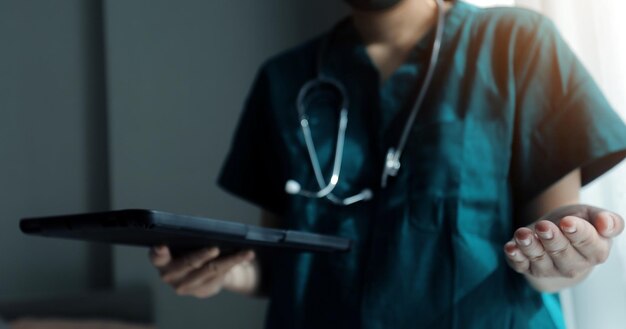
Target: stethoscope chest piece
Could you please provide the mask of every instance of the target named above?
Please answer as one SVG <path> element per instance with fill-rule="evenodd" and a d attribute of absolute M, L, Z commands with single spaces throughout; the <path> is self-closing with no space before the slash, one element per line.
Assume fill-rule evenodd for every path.
<path fill-rule="evenodd" d="M 382 174 L 381 179 L 381 187 L 386 188 L 389 176 L 396 177 L 398 173 L 401 166 L 401 163 L 399 158 L 400 154 L 394 148 L 390 148 L 387 152 Z"/>

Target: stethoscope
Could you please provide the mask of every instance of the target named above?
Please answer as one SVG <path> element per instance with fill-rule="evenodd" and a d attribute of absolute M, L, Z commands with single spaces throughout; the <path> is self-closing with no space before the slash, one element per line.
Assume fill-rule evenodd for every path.
<path fill-rule="evenodd" d="M 317 76 L 303 85 L 298 93 L 296 104 L 303 135 L 309 157 L 319 189 L 318 191 L 309 191 L 301 188 L 301 184 L 292 179 L 286 182 L 285 189 L 288 194 L 304 196 L 310 198 L 325 198 L 334 204 L 347 206 L 362 201 L 370 200 L 373 196 L 372 189 L 364 189 L 360 193 L 344 198 L 339 198 L 332 193 L 339 181 L 348 119 L 348 111 L 349 103 L 346 89 L 342 83 L 330 77 L 323 76 L 321 72 L 321 64 L 325 46 L 323 42 L 318 54 Z M 339 121 L 332 172 L 329 183 L 327 183 L 322 173 L 321 167 L 313 140 L 306 111 L 305 101 L 314 90 L 323 87 L 329 87 L 337 91 L 341 98 Z M 396 147 L 388 148 L 381 177 L 381 187 L 386 188 L 390 176 L 396 177 L 401 166 L 400 159 L 407 142 L 411 129 L 431 83 L 439 55 L 445 22 L 445 16 L 443 0 L 435 0 L 438 10 L 436 31 L 429 63 L 425 78 Z"/>

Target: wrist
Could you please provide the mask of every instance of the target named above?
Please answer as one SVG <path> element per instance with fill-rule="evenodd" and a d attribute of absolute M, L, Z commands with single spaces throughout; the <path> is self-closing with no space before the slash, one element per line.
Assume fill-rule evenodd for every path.
<path fill-rule="evenodd" d="M 260 275 L 259 264 L 255 259 L 250 261 L 244 262 L 235 266 L 225 275 L 223 283 L 223 288 L 232 292 L 245 295 L 256 295 L 259 289 Z"/>

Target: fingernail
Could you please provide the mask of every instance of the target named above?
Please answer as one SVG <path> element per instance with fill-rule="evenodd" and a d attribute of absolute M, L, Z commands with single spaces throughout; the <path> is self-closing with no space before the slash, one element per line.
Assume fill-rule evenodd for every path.
<path fill-rule="evenodd" d="M 510 257 L 514 257 L 518 254 L 517 253 L 516 251 L 511 251 L 513 252 L 508 252 L 508 255 L 512 256 Z"/>
<path fill-rule="evenodd" d="M 561 228 L 564 232 L 568 233 L 572 234 L 570 233 L 575 233 L 577 230 L 575 226 L 561 226 Z"/>
<path fill-rule="evenodd" d="M 545 232 L 537 231 L 538 236 L 542 238 L 543 239 L 547 240 L 551 240 L 554 236 L 552 231 L 550 230 L 549 230 Z"/>
<path fill-rule="evenodd" d="M 517 242 L 523 246 L 529 246 L 531 244 L 531 240 L 530 238 L 527 238 L 523 239 L 517 239 Z"/>
<path fill-rule="evenodd" d="M 615 219 L 613 215 L 609 215 L 609 221 L 607 223 L 607 227 L 605 232 L 607 233 L 611 233 L 613 230 L 615 226 Z"/>

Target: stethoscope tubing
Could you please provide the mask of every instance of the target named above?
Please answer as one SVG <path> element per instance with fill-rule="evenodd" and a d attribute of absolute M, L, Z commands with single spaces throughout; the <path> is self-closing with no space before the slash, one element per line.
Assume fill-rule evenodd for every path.
<path fill-rule="evenodd" d="M 296 102 L 299 119 L 311 165 L 320 190 L 316 192 L 301 189 L 300 184 L 293 180 L 288 181 L 285 188 L 286 192 L 310 198 L 324 198 L 337 205 L 349 205 L 372 198 L 374 193 L 369 189 L 365 189 L 359 193 L 345 198 L 339 198 L 332 193 L 339 183 L 348 119 L 349 100 L 344 85 L 333 78 L 322 76 L 322 58 L 325 46 L 326 40 L 323 40 L 318 54 L 317 65 L 317 77 L 307 82 L 299 91 Z M 335 148 L 332 173 L 330 181 L 326 183 L 315 147 L 305 107 L 306 98 L 312 89 L 324 85 L 329 85 L 336 89 L 341 96 L 342 100 L 339 116 L 339 124 Z M 388 150 L 381 178 L 381 188 L 386 188 L 388 176 L 396 176 L 400 167 L 400 159 L 404 150 L 417 115 L 422 105 L 433 78 L 441 47 L 445 22 L 445 14 L 442 0 L 436 0 L 438 10 L 435 37 L 427 71 L 396 148 L 392 148 Z"/>
<path fill-rule="evenodd" d="M 436 0 L 438 9 L 437 24 L 431 55 L 429 61 L 429 65 L 423 82 L 406 123 L 396 148 L 390 148 L 388 152 L 388 157 L 385 162 L 385 164 L 381 178 L 381 187 L 385 188 L 387 184 L 387 180 L 388 176 L 396 176 L 400 166 L 400 159 L 402 155 L 416 119 L 432 81 L 440 53 L 444 27 L 445 23 L 445 12 L 443 9 L 443 0 Z"/>

